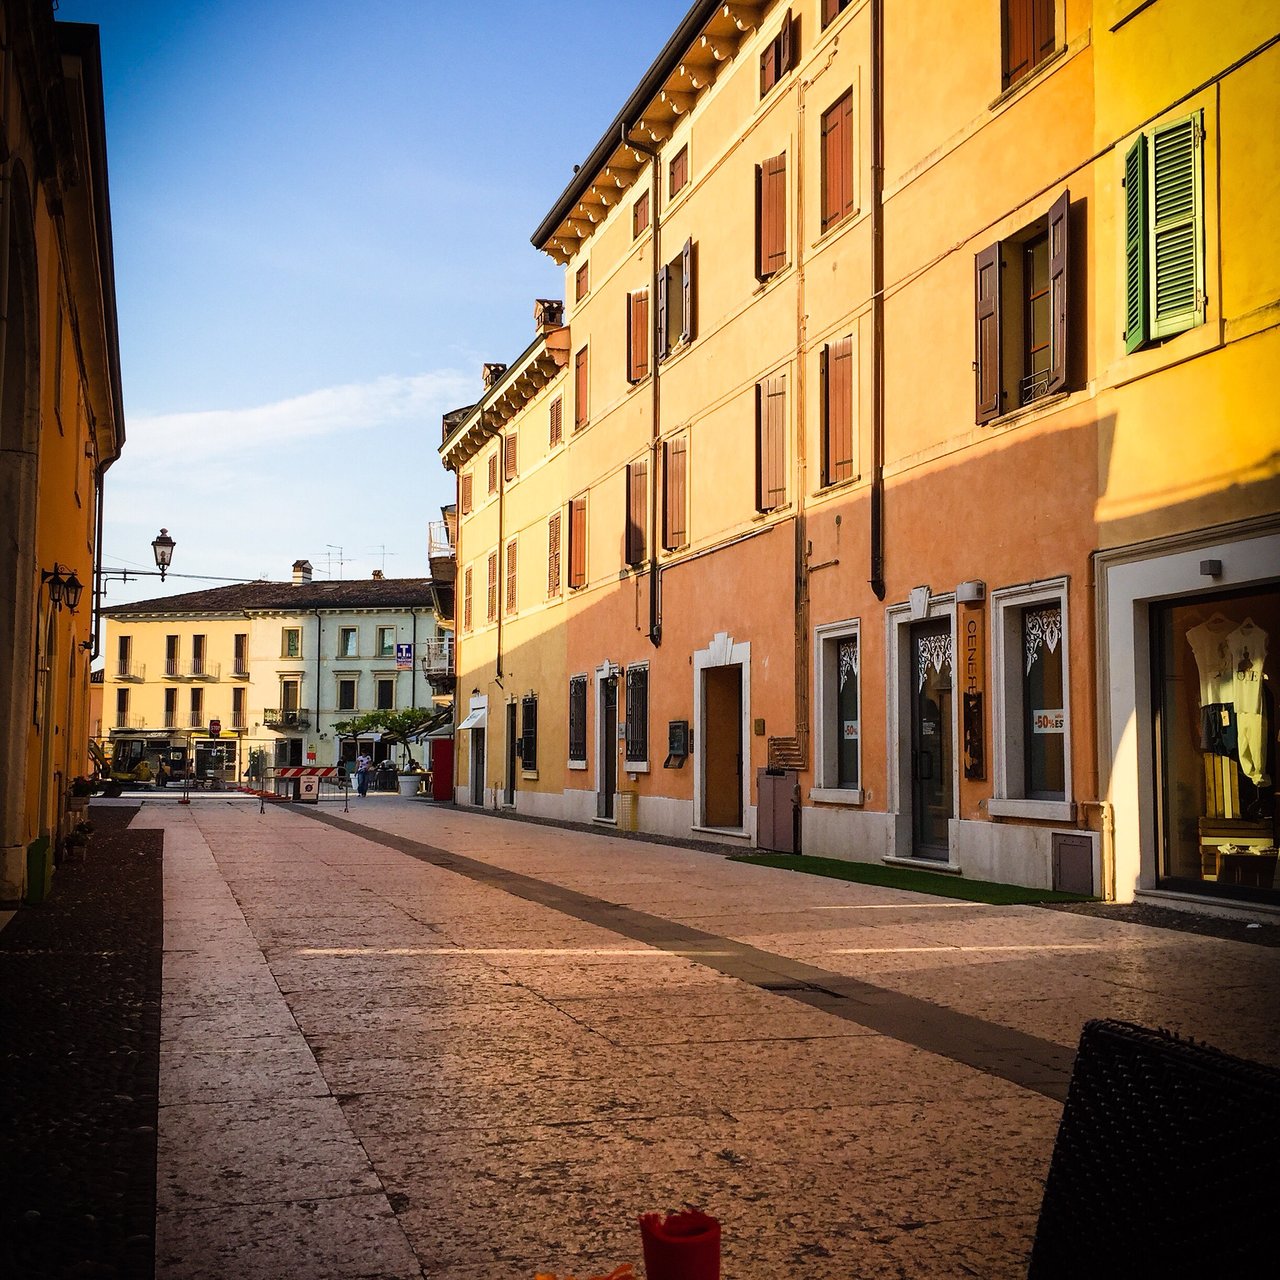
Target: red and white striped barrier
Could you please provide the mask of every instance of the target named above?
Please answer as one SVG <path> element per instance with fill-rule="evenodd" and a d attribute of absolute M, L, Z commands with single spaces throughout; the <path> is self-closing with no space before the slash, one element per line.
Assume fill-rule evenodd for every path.
<path fill-rule="evenodd" d="M 311 777 L 333 777 L 337 775 L 338 771 L 337 767 L 307 766 L 280 766 L 274 770 L 276 778 Z"/>

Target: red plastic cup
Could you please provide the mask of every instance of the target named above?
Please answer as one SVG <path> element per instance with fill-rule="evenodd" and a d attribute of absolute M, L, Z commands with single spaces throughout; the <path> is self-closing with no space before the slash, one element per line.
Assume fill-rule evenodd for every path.
<path fill-rule="evenodd" d="M 720 1280 L 720 1225 L 718 1220 L 695 1208 L 663 1216 L 656 1213 L 643 1214 L 639 1220 L 647 1280 Z"/>

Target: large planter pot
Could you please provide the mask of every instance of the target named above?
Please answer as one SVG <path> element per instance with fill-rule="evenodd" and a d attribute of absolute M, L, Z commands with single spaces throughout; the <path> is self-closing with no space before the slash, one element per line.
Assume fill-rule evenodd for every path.
<path fill-rule="evenodd" d="M 402 774 L 398 776 L 399 792 L 402 797 L 408 797 L 417 795 L 426 774 L 414 774 Z"/>

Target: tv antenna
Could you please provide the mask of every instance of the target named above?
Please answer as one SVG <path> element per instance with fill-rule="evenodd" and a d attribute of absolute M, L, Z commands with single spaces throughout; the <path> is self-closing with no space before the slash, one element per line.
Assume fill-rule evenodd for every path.
<path fill-rule="evenodd" d="M 333 578 L 333 565 L 336 561 L 338 568 L 338 578 L 342 579 L 342 566 L 349 561 L 343 555 L 343 547 L 336 544 L 325 544 L 328 549 L 327 556 L 327 572 L 329 577 Z M 331 553 L 334 551 L 338 552 L 336 557 Z"/>
<path fill-rule="evenodd" d="M 385 544 L 381 544 L 371 549 L 370 554 L 379 554 L 381 558 L 381 571 L 385 576 L 386 562 L 387 555 L 396 556 L 398 553 L 388 551 Z"/>

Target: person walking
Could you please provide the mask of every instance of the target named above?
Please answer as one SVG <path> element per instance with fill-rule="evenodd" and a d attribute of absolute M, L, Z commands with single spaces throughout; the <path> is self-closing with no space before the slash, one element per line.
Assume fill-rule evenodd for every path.
<path fill-rule="evenodd" d="M 367 796 L 371 763 L 370 757 L 366 753 L 361 753 L 356 760 L 357 791 L 359 796 L 363 797 Z"/>

